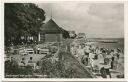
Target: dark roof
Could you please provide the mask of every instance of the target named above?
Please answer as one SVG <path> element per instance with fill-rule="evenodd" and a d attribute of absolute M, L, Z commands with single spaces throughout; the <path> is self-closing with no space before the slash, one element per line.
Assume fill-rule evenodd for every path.
<path fill-rule="evenodd" d="M 41 26 L 40 30 L 45 33 L 62 33 L 63 31 L 64 30 L 60 28 L 53 20 L 54 19 L 50 19 L 50 20 Z"/>

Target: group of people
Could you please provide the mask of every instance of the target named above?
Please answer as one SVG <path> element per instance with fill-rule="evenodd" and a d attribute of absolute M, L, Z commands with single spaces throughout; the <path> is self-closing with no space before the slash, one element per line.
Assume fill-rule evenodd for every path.
<path fill-rule="evenodd" d="M 73 55 L 77 58 L 79 62 L 83 63 L 86 67 L 90 67 L 92 72 L 95 73 L 96 73 L 100 74 L 103 78 L 107 78 L 107 77 L 111 78 L 110 69 L 116 70 L 117 68 L 118 70 L 118 64 L 119 66 L 118 62 L 119 64 L 121 54 L 122 52 L 119 48 L 115 49 L 99 48 L 101 47 L 90 45 L 92 44 L 77 44 L 75 45 L 71 45 L 71 50 L 70 50 L 72 54 Z"/>

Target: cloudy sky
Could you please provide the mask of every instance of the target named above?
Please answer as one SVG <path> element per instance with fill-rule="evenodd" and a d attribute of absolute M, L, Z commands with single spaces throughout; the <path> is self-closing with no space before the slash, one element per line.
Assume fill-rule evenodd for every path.
<path fill-rule="evenodd" d="M 120 38 L 124 36 L 124 8 L 122 3 L 86 3 L 66 2 L 61 2 L 59 3 L 38 3 L 37 5 L 45 11 L 46 15 L 46 21 L 48 21 L 51 17 L 51 9 L 52 11 L 52 16 L 54 21 L 61 27 L 62 27 L 67 30 L 72 30 L 76 31 L 76 33 L 82 32 L 86 34 L 88 38 Z"/>

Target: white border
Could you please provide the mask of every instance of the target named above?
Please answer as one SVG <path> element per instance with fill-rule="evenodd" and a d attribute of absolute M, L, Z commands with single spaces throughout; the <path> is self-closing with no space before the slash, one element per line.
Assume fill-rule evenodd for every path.
<path fill-rule="evenodd" d="M 125 62 L 124 61 L 125 65 L 125 69 L 124 67 L 125 71 L 124 70 L 125 74 L 125 78 L 128 79 L 128 68 L 127 70 L 128 66 L 128 54 L 127 56 L 128 52 L 128 0 L 124 5 L 124 32 L 125 42 L 124 46 L 125 44 L 124 48 L 125 54 L 124 52 L 125 56 L 124 58 Z"/>
<path fill-rule="evenodd" d="M 125 54 L 128 54 L 128 46 L 127 48 L 128 44 L 128 22 L 127 24 L 128 20 L 128 1 L 120 0 L 112 0 L 114 1 L 108 0 L 100 1 L 92 0 L 88 1 L 90 0 L 86 1 L 88 0 L 72 0 L 68 1 L 70 0 L 42 0 L 44 1 L 40 0 L 26 0 L 28 1 L 22 0 L 4 0 L 6 1 L 1 1 L 1 7 L 0 5 L 1 12 L 3 12 L 0 16 L 0 18 L 2 18 L 0 22 L 2 24 L 0 24 L 2 27 L 0 31 L 1 36 L 0 39 L 1 40 L 0 47 L 1 52 L 0 52 L 1 54 L 0 55 L 2 55 L 1 57 L 2 63 L 1 61 L 2 68 L 1 70 L 2 74 L 1 72 L 2 78 L 1 77 L 2 81 L 127 81 L 128 77 L 128 73 L 126 72 L 128 72 L 127 68 L 128 68 L 127 64 L 128 62 L 128 55 Z M 108 79 L 95 78 L 85 79 L 87 78 L 79 79 L 69 79 L 67 78 L 63 79 L 47 78 L 7 78 L 9 79 L 5 78 L 4 77 L 4 61 L 3 63 L 4 59 L 4 3 L 58 3 L 67 2 L 71 2 L 69 1 L 73 1 L 76 3 L 78 2 L 91 3 L 124 3 L 124 29 L 125 45 L 125 49 L 124 47 L 125 53 L 124 59 L 125 63 L 124 64 L 125 68 L 124 66 L 125 70 L 125 77 L 124 79 L 120 79 L 118 78 L 119 79 L 114 78 Z"/>

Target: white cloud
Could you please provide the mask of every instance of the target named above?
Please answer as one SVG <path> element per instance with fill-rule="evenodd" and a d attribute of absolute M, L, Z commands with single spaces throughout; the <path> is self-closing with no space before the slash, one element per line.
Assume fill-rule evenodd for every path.
<path fill-rule="evenodd" d="M 76 3 L 70 2 L 72 3 L 42 3 L 38 4 L 39 7 L 43 9 L 46 13 L 47 17 L 47 19 L 46 21 L 50 19 L 51 14 L 51 10 L 52 8 L 52 13 L 54 21 L 61 27 L 62 27 L 67 30 L 75 30 L 78 34 L 78 32 L 82 32 L 86 33 L 88 37 L 94 37 L 99 38 L 106 37 L 112 37 L 114 38 L 123 37 L 124 31 L 123 33 L 124 28 L 123 21 L 124 17 L 123 14 L 123 4 L 115 3 Z"/>

